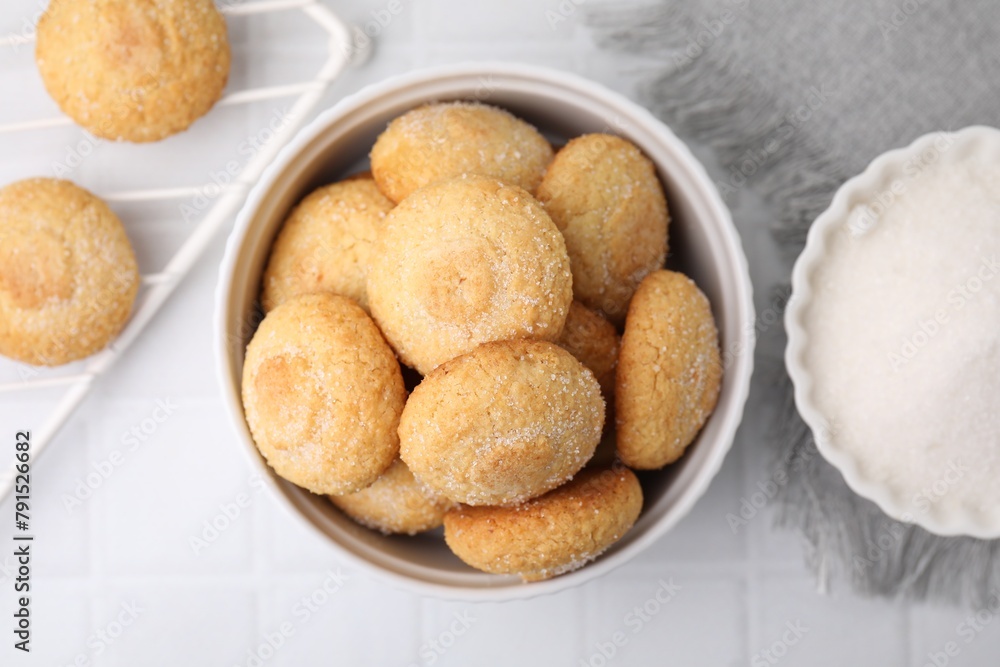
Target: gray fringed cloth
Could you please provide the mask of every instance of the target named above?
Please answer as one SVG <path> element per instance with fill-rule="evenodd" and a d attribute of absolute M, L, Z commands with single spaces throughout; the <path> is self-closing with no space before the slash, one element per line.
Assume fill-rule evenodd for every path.
<path fill-rule="evenodd" d="M 590 6 L 586 17 L 600 46 L 654 59 L 640 91 L 641 100 L 677 132 L 713 147 L 727 171 L 717 184 L 724 197 L 750 187 L 774 202 L 781 214 L 774 234 L 791 259 L 801 250 L 810 224 L 826 208 L 838 186 L 887 149 L 905 146 L 924 133 L 976 124 L 1000 125 L 1000 3 L 995 0 L 825 0 L 818 2 L 783 0 L 663 0 L 655 4 Z M 889 518 L 873 504 L 850 491 L 838 471 L 817 454 L 812 435 L 796 413 L 790 382 L 782 368 L 777 380 L 757 373 L 755 390 L 773 392 L 782 405 L 774 437 L 775 459 L 790 477 L 777 500 L 779 522 L 805 534 L 808 560 L 824 581 L 839 574 L 863 594 L 950 601 L 979 608 L 1000 589 L 1000 541 L 940 537 Z"/>

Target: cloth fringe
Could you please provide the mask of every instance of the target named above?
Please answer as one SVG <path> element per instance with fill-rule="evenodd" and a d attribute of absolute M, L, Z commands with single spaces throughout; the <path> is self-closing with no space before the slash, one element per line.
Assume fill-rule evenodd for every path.
<path fill-rule="evenodd" d="M 737 49 L 694 48 L 690 36 L 699 32 L 695 20 L 680 2 L 638 6 L 599 6 L 588 11 L 585 18 L 599 47 L 657 58 L 657 68 L 639 85 L 639 99 L 675 131 L 710 146 L 728 171 L 728 178 L 716 183 L 724 197 L 748 185 L 778 206 L 779 218 L 773 231 L 782 252 L 792 259 L 802 250 L 810 224 L 828 206 L 836 189 L 849 177 L 834 147 L 819 144 L 803 119 L 731 54 Z M 758 384 L 766 374 L 766 390 L 781 397 L 782 403 L 772 430 L 776 459 L 790 480 L 778 497 L 777 524 L 799 531 L 805 540 L 805 559 L 817 575 L 821 591 L 838 575 L 863 595 L 922 600 L 933 599 L 981 609 L 1000 593 L 1000 542 L 963 537 L 945 538 L 889 518 L 875 504 L 850 491 L 839 472 L 818 453 L 813 436 L 795 408 L 792 384 L 779 357 L 763 359 L 766 370 L 757 374 Z M 782 327 L 775 327 L 765 335 L 784 336 Z"/>
<path fill-rule="evenodd" d="M 601 47 L 654 56 L 665 64 L 641 84 L 638 93 L 642 102 L 680 134 L 692 137 L 712 148 L 729 173 L 716 184 L 726 199 L 747 185 L 781 206 L 774 232 L 783 250 L 795 257 L 804 245 L 809 225 L 829 204 L 833 193 L 848 176 L 830 156 L 831 148 L 817 144 L 806 126 L 809 119 L 798 120 L 795 107 L 789 107 L 726 49 L 698 47 L 689 37 L 699 31 L 694 19 L 677 3 L 627 7 L 598 6 L 586 15 L 597 42 Z"/>

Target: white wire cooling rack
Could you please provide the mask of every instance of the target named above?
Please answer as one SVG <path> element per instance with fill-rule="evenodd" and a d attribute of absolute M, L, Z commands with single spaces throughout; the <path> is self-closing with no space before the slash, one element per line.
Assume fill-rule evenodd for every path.
<path fill-rule="evenodd" d="M 87 395 L 97 377 L 108 370 L 138 336 L 196 262 L 218 231 L 231 220 L 250 188 L 315 107 L 329 84 L 340 75 L 350 60 L 361 61 L 365 54 L 358 51 L 371 44 L 367 39 L 353 45 L 351 29 L 334 13 L 316 0 L 258 0 L 241 4 L 219 4 L 220 11 L 229 16 L 242 16 L 287 11 L 300 11 L 329 34 L 327 58 L 312 79 L 283 85 L 253 88 L 229 93 L 218 102 L 220 106 L 241 105 L 259 101 L 298 96 L 287 115 L 287 120 L 223 190 L 213 207 L 207 212 L 162 271 L 142 275 L 143 287 L 130 319 L 118 338 L 103 351 L 85 360 L 80 371 L 67 374 L 53 374 L 41 369 L 34 369 L 19 381 L 0 384 L 0 395 L 54 387 L 66 388 L 41 427 L 32 434 L 32 458 L 37 459 Z M 97 194 L 108 202 L 151 202 L 191 198 L 204 191 L 208 183 L 186 187 L 141 189 Z M 73 124 L 69 117 L 59 116 L 0 124 L 0 134 L 33 131 Z M 16 472 L 13 463 L 0 475 L 0 501 L 10 492 Z M 33 35 L 0 36 L 0 49 L 33 41 Z"/>

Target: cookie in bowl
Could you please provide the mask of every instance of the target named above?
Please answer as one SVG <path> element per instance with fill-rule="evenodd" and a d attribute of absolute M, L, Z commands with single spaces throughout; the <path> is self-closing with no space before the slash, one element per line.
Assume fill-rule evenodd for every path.
<path fill-rule="evenodd" d="M 349 494 L 329 496 L 330 501 L 339 509 L 360 524 L 384 534 L 401 534 L 412 535 L 434 529 L 442 525 L 444 515 L 455 503 L 429 491 L 416 479 L 402 460 L 396 459 L 376 481 L 362 490 Z"/>
<path fill-rule="evenodd" d="M 517 574 L 526 582 L 543 580 L 578 569 L 597 557 L 627 532 L 638 518 L 643 502 L 642 489 L 634 473 L 623 467 L 585 470 L 566 484 L 538 498 L 513 507 L 476 507 L 462 506 L 446 513 L 444 520 L 446 542 L 455 554 L 472 567 L 495 574 Z"/>
<path fill-rule="evenodd" d="M 465 175 L 421 188 L 397 205 L 379 228 L 368 275 L 367 290 L 372 316 L 402 361 L 425 375 L 442 363 L 474 349 L 479 343 L 525 337 L 556 341 L 562 331 L 572 298 L 570 265 L 563 237 L 542 207 L 523 189 L 486 176 Z"/>
<path fill-rule="evenodd" d="M 372 248 L 378 228 L 394 205 L 377 188 L 370 174 L 363 174 L 315 189 L 292 210 L 274 242 L 264 273 L 260 304 L 266 312 L 296 296 L 316 292 L 328 292 L 351 298 L 367 311 L 368 305 L 366 282 Z"/>
<path fill-rule="evenodd" d="M 424 105 L 403 114 L 392 121 L 376 141 L 371 151 L 371 166 L 376 182 L 387 197 L 398 203 L 421 187 L 467 173 L 473 173 L 496 178 L 534 193 L 553 155 L 552 146 L 533 126 L 503 109 L 480 103 L 459 101 Z"/>
<path fill-rule="evenodd" d="M 399 427 L 401 456 L 419 480 L 436 492 L 452 500 L 472 505 L 513 505 L 551 490 L 574 475 L 592 456 L 602 433 L 606 408 L 594 375 L 569 353 L 554 344 L 542 341 L 516 340 L 487 343 L 437 368 L 414 390 L 404 408 Z"/>
<path fill-rule="evenodd" d="M 630 301 L 641 280 L 652 271 L 662 267 L 666 255 L 669 218 L 664 191 L 652 162 L 634 144 L 620 137 L 606 134 L 587 134 L 570 140 L 556 155 L 538 188 L 537 197 L 565 237 L 572 267 L 574 296 L 586 306 L 602 312 L 618 325 L 623 321 Z"/>
<path fill-rule="evenodd" d="M 629 306 L 616 375 L 616 418 L 618 455 L 625 464 L 637 469 L 658 469 L 679 459 L 693 441 L 715 407 L 721 386 L 722 367 L 717 330 L 708 300 L 689 277 L 677 272 L 662 270 L 651 274 L 644 279 Z"/>
<path fill-rule="evenodd" d="M 357 492 L 375 482 L 396 458 L 400 447 L 396 431 L 406 394 L 398 362 L 371 319 L 356 303 L 345 297 L 324 293 L 303 295 L 271 310 L 265 317 L 247 347 L 242 384 L 246 418 L 258 450 L 278 475 L 317 494 L 341 494 Z"/>

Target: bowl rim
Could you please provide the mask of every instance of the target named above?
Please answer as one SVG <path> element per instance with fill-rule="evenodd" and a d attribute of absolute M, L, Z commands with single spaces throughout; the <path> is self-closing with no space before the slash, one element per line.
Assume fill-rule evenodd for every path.
<path fill-rule="evenodd" d="M 977 124 L 953 131 L 937 131 L 922 135 L 905 147 L 893 149 L 879 155 L 859 174 L 844 182 L 836 192 L 829 206 L 815 220 L 808 231 L 805 246 L 794 265 L 792 273 L 792 294 L 786 308 L 784 320 L 788 339 L 784 356 L 786 368 L 793 383 L 795 404 L 800 415 L 812 432 L 817 448 L 826 460 L 840 471 L 849 488 L 857 494 L 874 502 L 885 514 L 896 520 L 917 525 L 937 535 L 946 536 L 965 535 L 982 539 L 1000 538 L 1000 521 L 991 524 L 966 512 L 949 512 L 947 518 L 942 517 L 943 512 L 923 512 L 916 516 L 899 500 L 897 491 L 865 474 L 859 457 L 837 446 L 828 421 L 812 399 L 814 381 L 807 367 L 804 356 L 808 343 L 805 314 L 812 297 L 812 277 L 827 254 L 827 241 L 838 226 L 846 224 L 853 208 L 852 202 L 868 202 L 874 199 L 873 195 L 886 189 L 884 185 L 895 174 L 904 177 L 906 165 L 929 149 L 944 138 L 954 147 L 971 143 L 1000 146 L 1000 129 Z"/>
<path fill-rule="evenodd" d="M 345 97 L 310 121 L 280 152 L 252 188 L 228 237 L 215 294 L 213 341 L 216 372 L 228 418 L 252 467 L 267 480 L 266 487 L 287 511 L 319 534 L 345 564 L 402 590 L 441 599 L 473 601 L 497 601 L 532 598 L 568 589 L 600 576 L 631 560 L 676 525 L 704 494 L 732 446 L 749 394 L 755 350 L 754 304 L 748 263 L 737 228 L 725 203 L 701 162 L 667 126 L 644 108 L 620 94 L 574 73 L 536 65 L 486 60 L 421 68 L 374 82 Z M 738 283 L 733 294 L 737 317 L 739 352 L 725 371 L 732 386 L 731 403 L 723 417 L 714 451 L 694 474 L 688 489 L 678 498 L 670 513 L 656 519 L 647 530 L 619 551 L 599 559 L 575 571 L 544 581 L 492 588 L 451 585 L 415 579 L 372 562 L 337 543 L 311 522 L 279 488 L 253 443 L 245 421 L 240 393 L 232 379 L 239 373 L 230 363 L 227 314 L 240 247 L 275 179 L 292 164 L 305 147 L 318 138 L 347 111 L 407 87 L 456 78 L 493 75 L 520 78 L 531 83 L 572 89 L 616 109 L 624 110 L 684 163 L 690 180 L 718 223 L 713 226 Z"/>

